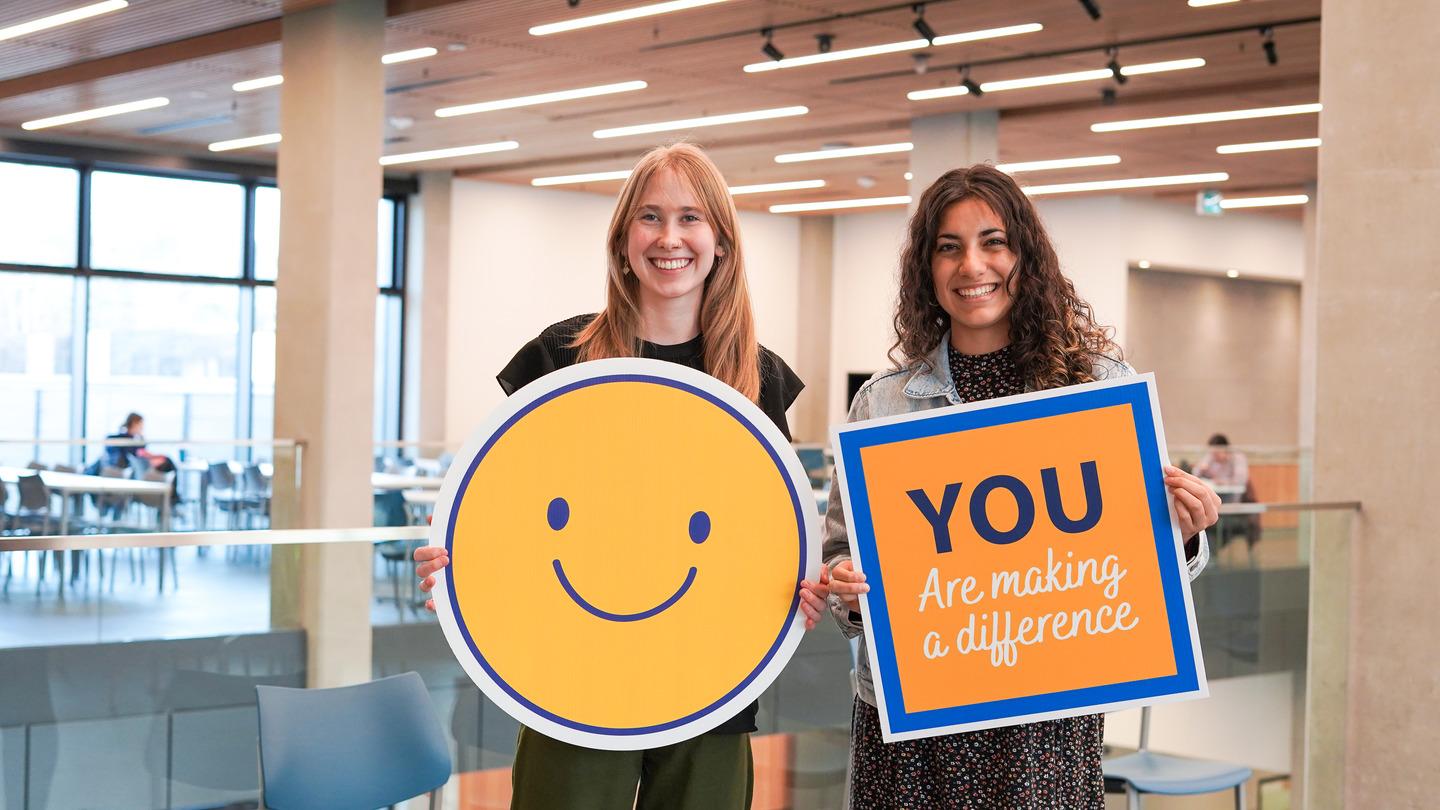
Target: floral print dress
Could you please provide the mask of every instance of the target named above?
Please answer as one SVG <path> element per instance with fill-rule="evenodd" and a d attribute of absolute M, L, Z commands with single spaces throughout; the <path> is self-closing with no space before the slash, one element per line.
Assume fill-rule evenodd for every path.
<path fill-rule="evenodd" d="M 1102 765 L 1104 715 L 1092 715 L 884 744 L 877 709 L 856 697 L 852 721 L 851 810 L 1016 810 L 1039 808 L 1062 810 L 1104 810 L 1104 787 Z M 969 402 L 1024 393 L 1024 383 L 1008 347 L 983 355 L 963 355 L 951 349 L 948 363 L 961 400 Z"/>

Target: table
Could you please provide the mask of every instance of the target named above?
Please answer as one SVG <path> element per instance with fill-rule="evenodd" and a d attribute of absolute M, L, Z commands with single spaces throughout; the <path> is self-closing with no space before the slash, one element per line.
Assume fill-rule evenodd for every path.
<path fill-rule="evenodd" d="M 151 481 L 11 467 L 0 467 L 0 479 L 15 485 L 20 477 L 39 474 L 43 483 L 53 493 L 61 495 L 61 507 L 59 535 L 69 534 L 71 496 L 81 494 L 104 495 L 140 495 L 159 496 L 161 504 L 159 523 L 159 532 L 170 532 L 170 520 L 172 487 L 170 481 Z M 163 551 L 159 576 L 160 587 L 163 591 L 164 577 Z M 62 567 L 59 589 L 62 596 L 65 585 L 65 573 Z M 63 561 L 63 554 L 56 559 Z"/>
<path fill-rule="evenodd" d="M 69 524 L 69 496 L 77 494 L 140 495 L 159 496 L 161 500 L 160 531 L 165 532 L 170 530 L 171 485 L 168 481 L 151 481 L 10 467 L 0 467 L 0 479 L 12 484 L 18 482 L 19 477 L 38 474 L 48 489 L 61 495 L 60 534 L 68 534 Z"/>
<path fill-rule="evenodd" d="M 405 502 L 409 505 L 434 507 L 438 501 L 438 489 L 417 489 L 403 491 L 402 496 Z"/>
<path fill-rule="evenodd" d="M 434 477 L 395 474 L 389 473 L 375 472 L 371 474 L 372 487 L 377 490 L 407 490 L 411 489 L 430 490 L 437 490 L 442 486 L 444 479 L 438 476 Z"/>
<path fill-rule="evenodd" d="M 1207 480 L 1207 482 L 1212 488 L 1221 498 L 1223 502 L 1238 502 L 1243 494 L 1245 489 L 1244 485 L 1236 485 L 1218 484 Z"/>

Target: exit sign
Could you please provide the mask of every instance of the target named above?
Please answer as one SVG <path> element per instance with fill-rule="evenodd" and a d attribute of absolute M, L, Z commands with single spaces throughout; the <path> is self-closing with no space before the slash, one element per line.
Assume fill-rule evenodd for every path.
<path fill-rule="evenodd" d="M 1219 190 L 1207 189 L 1196 193 L 1196 213 L 1203 216 L 1220 216 L 1223 212 L 1221 205 L 1224 196 Z"/>

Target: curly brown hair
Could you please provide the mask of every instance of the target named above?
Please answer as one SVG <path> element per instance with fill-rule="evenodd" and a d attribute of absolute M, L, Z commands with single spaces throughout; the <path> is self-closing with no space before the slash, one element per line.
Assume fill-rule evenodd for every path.
<path fill-rule="evenodd" d="M 901 256 L 900 286 L 894 323 L 897 338 L 888 355 L 898 365 L 925 364 L 928 355 L 950 331 L 950 319 L 937 300 L 930 265 L 944 213 L 949 206 L 967 199 L 979 199 L 1000 216 L 1017 261 L 1006 285 L 1014 303 L 1010 315 L 1010 345 L 1023 380 L 1035 391 L 1093 381 L 1092 362 L 1099 355 L 1120 359 L 1121 351 L 1111 338 L 1112 330 L 1095 322 L 1091 306 L 1078 296 L 1071 281 L 1062 273 L 1056 252 L 1032 203 L 1010 176 L 986 163 L 948 171 L 926 189 L 908 225 L 907 240 Z"/>

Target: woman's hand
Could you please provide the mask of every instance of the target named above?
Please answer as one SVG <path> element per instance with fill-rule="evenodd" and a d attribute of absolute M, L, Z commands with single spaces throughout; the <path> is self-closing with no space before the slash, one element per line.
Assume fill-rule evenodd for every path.
<path fill-rule="evenodd" d="M 847 559 L 837 564 L 831 572 L 830 592 L 839 596 L 851 611 L 859 611 L 859 595 L 868 592 L 869 586 L 865 582 L 865 574 L 854 570 L 851 560 Z"/>
<path fill-rule="evenodd" d="M 814 629 L 826 610 L 826 603 L 830 590 L 831 579 L 829 573 L 828 566 L 822 563 L 818 578 L 818 583 L 813 583 L 808 580 L 802 580 L 799 593 L 800 597 L 800 607 L 805 616 L 805 627 L 807 631 Z"/>
<path fill-rule="evenodd" d="M 415 549 L 413 557 L 417 564 L 416 569 L 416 575 L 421 579 L 420 588 L 422 592 L 429 594 L 436 584 L 434 574 L 450 564 L 447 549 L 436 546 L 421 546 Z M 434 598 L 425 600 L 425 608 L 431 612 L 435 612 Z"/>
<path fill-rule="evenodd" d="M 1220 498 L 1209 485 L 1200 479 L 1174 466 L 1166 466 L 1164 483 L 1172 494 L 1182 538 L 1186 540 L 1218 522 Z"/>

